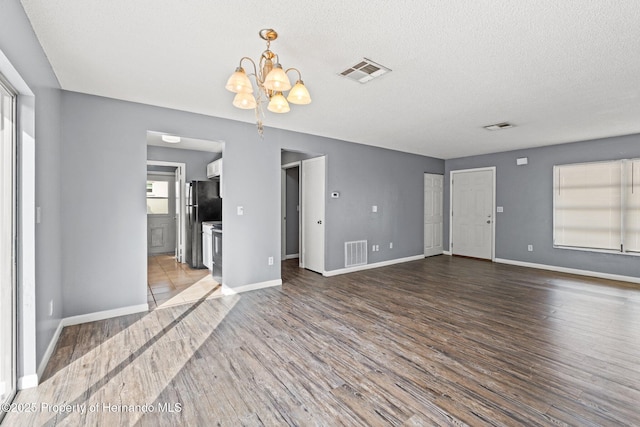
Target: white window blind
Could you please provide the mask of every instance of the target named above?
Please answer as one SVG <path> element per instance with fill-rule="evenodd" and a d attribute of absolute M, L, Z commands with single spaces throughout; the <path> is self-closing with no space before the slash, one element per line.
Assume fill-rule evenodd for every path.
<path fill-rule="evenodd" d="M 624 239 L 624 250 L 630 252 L 640 252 L 640 159 L 628 161 L 626 169 L 626 181 L 624 226 L 625 230 Z"/>
<path fill-rule="evenodd" d="M 559 246 L 623 252 L 640 252 L 640 159 L 554 166 L 554 245 Z"/>

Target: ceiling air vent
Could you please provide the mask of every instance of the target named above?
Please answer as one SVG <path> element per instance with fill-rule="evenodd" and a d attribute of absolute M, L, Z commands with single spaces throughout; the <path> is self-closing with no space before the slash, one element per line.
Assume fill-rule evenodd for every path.
<path fill-rule="evenodd" d="M 501 130 L 511 128 L 515 126 L 507 122 L 503 122 L 503 123 L 494 124 L 492 125 L 484 126 L 484 129 L 491 131 Z"/>
<path fill-rule="evenodd" d="M 362 59 L 364 60 L 338 74 L 342 76 L 360 83 L 365 83 L 373 79 L 381 76 L 391 71 L 389 68 L 365 58 Z"/>

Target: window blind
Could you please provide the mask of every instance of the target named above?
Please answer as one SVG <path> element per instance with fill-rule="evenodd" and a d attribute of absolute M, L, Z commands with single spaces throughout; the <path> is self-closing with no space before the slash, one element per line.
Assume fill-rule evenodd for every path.
<path fill-rule="evenodd" d="M 553 237 L 555 246 L 626 252 L 640 252 L 640 159 L 561 165 L 554 166 L 554 216 Z"/>
<path fill-rule="evenodd" d="M 630 252 L 640 252 L 640 159 L 628 161 L 626 169 L 626 186 L 625 195 L 624 228 L 625 232 L 624 237 L 624 250 Z"/>
<path fill-rule="evenodd" d="M 613 250 L 620 249 L 621 231 L 621 162 L 603 162 L 599 163 L 555 166 L 556 187 L 554 193 L 555 220 L 554 227 L 554 241 L 555 245 L 587 248 Z"/>

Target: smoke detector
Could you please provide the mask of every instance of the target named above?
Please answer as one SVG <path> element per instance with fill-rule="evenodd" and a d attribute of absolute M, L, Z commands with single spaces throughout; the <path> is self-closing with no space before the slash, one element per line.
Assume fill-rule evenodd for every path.
<path fill-rule="evenodd" d="M 363 60 L 351 67 L 339 73 L 342 76 L 360 83 L 366 83 L 393 70 L 364 57 Z"/>
<path fill-rule="evenodd" d="M 485 126 L 484 125 L 484 129 L 491 131 L 501 130 L 511 128 L 515 127 L 514 126 L 513 124 L 507 122 L 503 122 L 501 123 Z"/>

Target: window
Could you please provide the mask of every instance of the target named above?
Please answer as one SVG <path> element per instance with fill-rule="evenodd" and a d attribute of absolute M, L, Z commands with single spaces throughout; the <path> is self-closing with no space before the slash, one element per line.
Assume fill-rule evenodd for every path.
<path fill-rule="evenodd" d="M 640 159 L 554 166 L 554 246 L 579 248 L 627 253 L 640 252 Z"/>
<path fill-rule="evenodd" d="M 165 215 L 169 213 L 169 182 L 165 181 L 147 181 L 147 214 L 163 214 Z"/>

